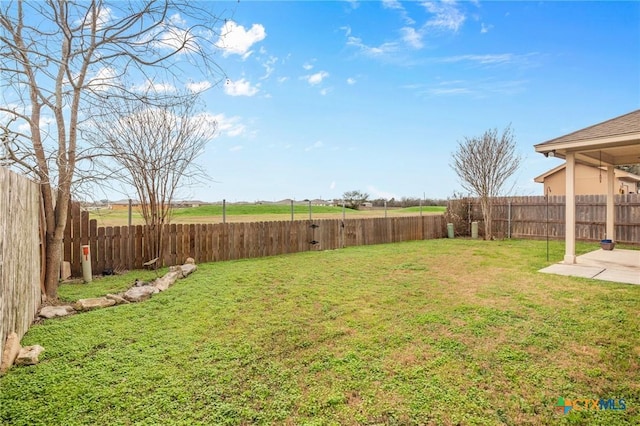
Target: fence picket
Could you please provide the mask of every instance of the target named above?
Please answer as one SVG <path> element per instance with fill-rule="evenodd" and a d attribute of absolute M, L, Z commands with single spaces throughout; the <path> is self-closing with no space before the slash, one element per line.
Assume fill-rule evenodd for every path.
<path fill-rule="evenodd" d="M 549 238 L 564 239 L 565 217 L 565 196 L 551 196 L 547 199 L 543 196 L 522 197 L 502 197 L 494 199 L 494 233 L 499 236 L 507 236 L 511 231 L 511 236 L 515 238 L 545 238 L 548 232 Z M 576 197 L 576 235 L 578 239 L 596 241 L 604 238 L 606 225 L 606 195 L 581 195 Z M 615 227 L 616 233 L 615 240 L 621 243 L 640 244 L 640 194 L 615 195 Z M 478 201 L 474 199 L 471 207 L 473 220 L 481 221 L 481 213 Z M 509 202 L 511 206 L 511 217 L 509 218 Z M 480 230 L 484 226 L 480 224 Z"/>
<path fill-rule="evenodd" d="M 14 331 L 21 340 L 31 324 L 41 302 L 41 259 L 40 245 L 45 243 L 41 240 L 39 227 L 41 210 L 40 197 L 40 186 L 32 181 L 5 168 L 0 167 L 0 358 L 1 360 L 7 336 Z"/>
<path fill-rule="evenodd" d="M 445 236 L 442 215 L 428 215 L 421 217 L 349 219 L 342 220 L 331 219 L 238 223 L 198 224 L 170 224 L 165 227 L 164 243 L 165 251 L 162 261 L 164 265 L 180 263 L 188 257 L 194 257 L 198 263 L 204 262 L 268 256 L 305 251 L 327 250 L 357 245 L 386 243 L 407 240 L 440 238 Z M 107 268 L 123 269 L 140 268 L 148 259 L 143 258 L 147 230 L 146 226 L 97 227 L 94 219 L 88 224 L 89 234 L 88 239 L 92 253 L 92 267 L 96 274 Z M 78 232 L 85 229 L 78 218 L 65 238 L 65 253 L 79 253 L 79 242 L 86 237 Z M 75 202 L 72 212 L 79 213 L 79 206 Z M 81 268 L 75 274 L 81 274 Z M 314 240 L 319 243 L 311 244 Z"/>

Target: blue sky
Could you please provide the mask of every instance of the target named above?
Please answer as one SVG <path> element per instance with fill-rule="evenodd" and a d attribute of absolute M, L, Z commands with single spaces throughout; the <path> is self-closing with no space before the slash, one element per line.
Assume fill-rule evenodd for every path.
<path fill-rule="evenodd" d="M 535 144 L 640 108 L 640 2 L 495 2 L 299 1 L 243 1 L 224 4 L 231 13 L 218 43 L 217 61 L 229 79 L 203 93 L 207 111 L 218 118 L 218 133 L 199 160 L 215 181 L 183 192 L 182 197 L 205 200 L 245 201 L 318 198 L 340 198 L 345 191 L 362 190 L 374 198 L 411 197 L 448 198 L 461 189 L 455 173 L 449 166 L 452 152 L 463 138 L 481 135 L 486 129 L 512 126 L 523 162 L 513 187 L 516 195 L 541 195 L 543 190 L 532 178 L 561 163 L 558 159 L 546 158 L 532 150 Z"/>

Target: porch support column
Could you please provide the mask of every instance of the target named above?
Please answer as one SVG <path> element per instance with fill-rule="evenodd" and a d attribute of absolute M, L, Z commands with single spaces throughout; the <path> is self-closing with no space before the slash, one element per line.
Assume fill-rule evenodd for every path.
<path fill-rule="evenodd" d="M 607 193 L 606 216 L 606 239 L 610 239 L 615 242 L 615 213 L 614 202 L 615 176 L 614 167 L 610 165 L 611 166 L 607 166 Z"/>
<path fill-rule="evenodd" d="M 565 249 L 564 264 L 576 264 L 575 247 L 575 225 L 576 221 L 575 214 L 575 154 L 572 152 L 566 152 L 566 193 L 565 220 Z"/>

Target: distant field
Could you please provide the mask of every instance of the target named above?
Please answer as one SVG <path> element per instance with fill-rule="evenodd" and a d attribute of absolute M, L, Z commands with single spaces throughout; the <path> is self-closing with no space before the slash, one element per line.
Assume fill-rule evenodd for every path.
<path fill-rule="evenodd" d="M 232 204 L 226 206 L 226 222 L 274 221 L 291 219 L 291 206 L 278 204 L 250 205 L 238 205 Z M 223 219 L 223 210 L 222 205 L 205 205 L 205 206 L 181 208 L 173 210 L 172 223 L 221 223 Z M 111 226 L 126 225 L 128 221 L 128 210 L 100 210 L 90 212 L 90 218 L 98 220 L 98 226 Z M 312 206 L 311 218 L 320 219 L 341 218 L 343 214 L 343 207 L 317 206 Z M 344 216 L 351 218 L 374 217 L 383 217 L 385 213 L 384 209 L 362 210 L 344 209 Z M 420 206 L 400 209 L 387 209 L 386 214 L 390 217 L 416 215 L 420 214 Z M 294 205 L 293 215 L 295 220 L 304 220 L 309 218 L 309 207 L 305 205 Z M 422 214 L 440 214 L 445 212 L 445 206 L 422 206 Z M 142 224 L 143 220 L 139 210 L 134 208 L 132 219 L 133 224 Z"/>

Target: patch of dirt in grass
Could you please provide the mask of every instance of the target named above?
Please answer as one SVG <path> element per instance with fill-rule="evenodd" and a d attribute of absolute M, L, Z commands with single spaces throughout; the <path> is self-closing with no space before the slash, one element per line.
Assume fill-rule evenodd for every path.
<path fill-rule="evenodd" d="M 357 390 L 353 390 L 346 392 L 345 395 L 346 404 L 350 406 L 360 406 L 363 404 L 363 400 L 360 394 Z"/>
<path fill-rule="evenodd" d="M 385 364 L 387 364 L 387 371 L 395 371 L 398 364 L 402 368 L 410 367 L 424 364 L 427 360 L 435 358 L 435 356 L 427 347 L 414 344 L 409 344 L 392 351 L 385 359 Z"/>
<path fill-rule="evenodd" d="M 572 352 L 572 353 L 581 357 L 585 357 L 594 360 L 600 359 L 601 353 L 601 349 L 592 346 L 588 346 L 574 342 L 568 345 L 567 349 Z"/>

